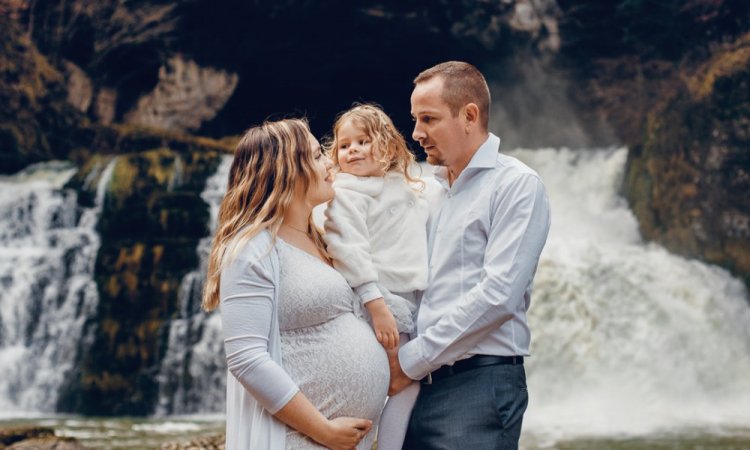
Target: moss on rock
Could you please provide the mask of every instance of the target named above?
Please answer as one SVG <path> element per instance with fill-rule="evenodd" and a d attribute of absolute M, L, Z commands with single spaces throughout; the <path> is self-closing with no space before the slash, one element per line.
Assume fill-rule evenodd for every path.
<path fill-rule="evenodd" d="M 199 265 L 196 249 L 199 240 L 208 234 L 209 208 L 200 196 L 207 178 L 215 172 L 228 145 L 210 141 L 167 133 L 108 127 L 109 131 L 121 132 L 117 142 L 131 142 L 126 146 L 134 152 L 91 156 L 72 183 L 81 189 L 96 186 L 92 181 L 107 161 L 115 159 L 98 226 L 102 242 L 96 261 L 95 275 L 100 297 L 97 315 L 89 326 L 94 339 L 91 347 L 85 351 L 63 390 L 58 405 L 58 410 L 100 415 L 145 415 L 153 412 L 158 394 L 157 374 L 164 354 L 169 322 L 177 311 L 179 287 L 183 277 Z M 145 150 L 139 146 L 157 144 L 156 148 Z"/>
<path fill-rule="evenodd" d="M 69 151 L 76 146 L 75 140 L 79 126 L 86 122 L 85 118 L 67 102 L 67 93 L 62 76 L 37 49 L 20 27 L 19 23 L 6 14 L 0 14 L 0 72 L 4 74 L 0 81 L 0 173 L 12 173 L 33 162 L 51 159 L 64 159 Z"/>
<path fill-rule="evenodd" d="M 750 198 L 750 61 L 750 33 L 720 48 L 710 59 L 690 66 L 686 63 L 680 74 L 670 81 L 679 88 L 673 95 L 662 97 L 649 113 L 640 142 L 629 155 L 624 190 L 640 223 L 642 233 L 646 238 L 659 241 L 674 252 L 723 266 L 750 282 Z"/>

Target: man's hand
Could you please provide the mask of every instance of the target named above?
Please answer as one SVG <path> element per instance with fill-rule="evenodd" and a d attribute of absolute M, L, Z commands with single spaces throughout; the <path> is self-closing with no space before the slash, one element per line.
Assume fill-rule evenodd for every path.
<path fill-rule="evenodd" d="M 373 328 L 377 339 L 384 347 L 387 350 L 397 348 L 399 341 L 399 336 L 395 320 L 392 314 L 385 303 L 382 297 L 364 304 L 372 319 Z"/>
<path fill-rule="evenodd" d="M 390 382 L 388 394 L 390 396 L 396 395 L 414 381 L 405 374 L 402 369 L 398 357 L 398 349 L 387 350 L 389 363 L 390 375 Z"/>

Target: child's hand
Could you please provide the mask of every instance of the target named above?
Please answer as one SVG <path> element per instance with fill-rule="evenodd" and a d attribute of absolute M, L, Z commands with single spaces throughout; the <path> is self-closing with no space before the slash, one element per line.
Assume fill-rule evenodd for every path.
<path fill-rule="evenodd" d="M 395 319 L 385 303 L 383 297 L 366 303 L 366 307 L 372 319 L 373 326 L 377 340 L 387 349 L 392 349 L 397 347 L 399 342 L 399 334 L 397 328 Z"/>

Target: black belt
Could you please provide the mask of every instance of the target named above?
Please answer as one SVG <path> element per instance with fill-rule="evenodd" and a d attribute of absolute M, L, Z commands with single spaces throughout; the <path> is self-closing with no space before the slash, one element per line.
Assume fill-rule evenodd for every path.
<path fill-rule="evenodd" d="M 425 384 L 430 385 L 442 379 L 464 372 L 481 367 L 499 365 L 523 365 L 524 356 L 505 356 L 483 355 L 476 355 L 469 358 L 457 361 L 451 366 L 443 366 L 429 374 L 421 380 L 421 384 Z"/>

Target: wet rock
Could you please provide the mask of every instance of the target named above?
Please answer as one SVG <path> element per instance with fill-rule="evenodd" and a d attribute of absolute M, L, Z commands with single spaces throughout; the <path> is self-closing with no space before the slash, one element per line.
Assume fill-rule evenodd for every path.
<path fill-rule="evenodd" d="M 723 266 L 750 282 L 750 156 L 750 137 L 747 132 L 750 112 L 750 33 L 733 43 L 718 48 L 714 56 L 681 75 L 687 82 L 681 85 L 674 79 L 677 90 L 649 113 L 642 143 L 630 152 L 624 190 L 640 223 L 641 230 L 646 238 L 659 241 L 672 251 Z"/>
<path fill-rule="evenodd" d="M 104 86 L 98 88 L 94 102 L 93 113 L 95 118 L 102 124 L 108 125 L 114 122 L 115 118 L 118 94 L 117 90 Z"/>
<path fill-rule="evenodd" d="M 91 104 L 93 96 L 93 88 L 92 81 L 82 69 L 73 63 L 67 60 L 63 62 L 64 73 L 67 85 L 68 96 L 67 97 L 68 102 L 81 112 L 83 113 L 87 112 Z"/>
<path fill-rule="evenodd" d="M 238 75 L 221 70 L 200 66 L 193 61 L 178 55 L 169 59 L 159 70 L 159 82 L 152 92 L 140 98 L 135 108 L 124 116 L 125 122 L 147 126 L 184 131 L 198 129 L 204 121 L 212 119 L 223 106 L 233 93 L 238 81 Z"/>
<path fill-rule="evenodd" d="M 0 448 L 11 445 L 17 442 L 29 439 L 50 437 L 54 436 L 54 431 L 52 428 L 37 426 L 20 426 L 14 427 L 0 428 Z"/>
<path fill-rule="evenodd" d="M 161 366 L 170 320 L 176 315 L 180 285 L 184 276 L 198 265 L 197 244 L 208 232 L 209 208 L 200 196 L 208 176 L 214 173 L 224 153 L 222 144 L 208 139 L 201 147 L 199 139 L 166 140 L 167 147 L 117 154 L 98 226 L 102 242 L 95 265 L 95 276 L 100 297 L 96 316 L 86 327 L 92 338 L 62 389 L 57 410 L 100 415 L 145 415 L 154 412 L 158 393 L 156 374 Z M 146 133 L 138 139 L 131 135 L 131 145 L 137 146 L 155 140 L 157 145 L 165 135 Z M 85 166 L 93 174 L 107 163 L 100 161 Z M 74 181 L 83 185 L 96 186 L 93 182 L 86 183 L 87 176 L 82 173 Z M 94 155 L 92 161 L 102 156 Z"/>
<path fill-rule="evenodd" d="M 35 46 L 18 23 L 0 9 L 0 65 L 3 75 L 0 79 L 0 160 L 0 173 L 12 173 L 31 163 L 52 159 L 63 159 L 74 146 L 73 138 L 83 117 L 67 100 L 67 94 L 63 76 Z"/>
<path fill-rule="evenodd" d="M 643 238 L 658 242 L 675 253 L 722 266 L 750 284 L 750 241 L 747 229 L 750 222 L 750 152 L 750 3 L 734 0 L 702 0 L 663 3 L 578 1 L 560 0 L 563 18 L 561 33 L 565 38 L 561 56 L 577 82 L 571 92 L 582 118 L 592 121 L 602 118 L 612 125 L 619 138 L 630 149 L 622 190 L 639 222 Z M 615 23 L 628 23 L 627 28 L 611 27 Z"/>
<path fill-rule="evenodd" d="M 43 437 L 41 438 L 34 438 L 21 441 L 10 446 L 5 450 L 85 450 L 85 448 L 76 438 L 62 437 Z"/>
<path fill-rule="evenodd" d="M 213 435 L 211 436 L 206 436 L 193 439 L 189 441 L 167 443 L 161 445 L 160 450 L 225 450 L 225 435 Z"/>

